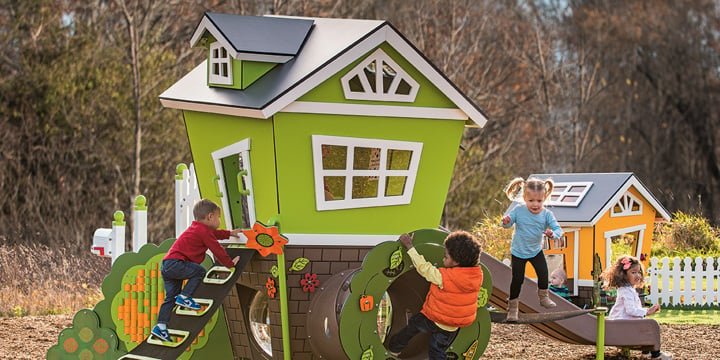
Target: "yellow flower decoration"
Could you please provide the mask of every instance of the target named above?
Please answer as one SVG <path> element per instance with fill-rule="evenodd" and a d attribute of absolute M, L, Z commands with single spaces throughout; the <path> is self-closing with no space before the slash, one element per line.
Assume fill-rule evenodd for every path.
<path fill-rule="evenodd" d="M 275 226 L 267 226 L 257 221 L 256 221 L 252 229 L 247 230 L 243 230 L 243 234 L 248 238 L 246 245 L 249 248 L 255 249 L 264 257 L 271 253 L 279 255 L 283 254 L 283 250 L 282 247 L 289 241 L 284 236 L 280 235 L 278 228 Z"/>

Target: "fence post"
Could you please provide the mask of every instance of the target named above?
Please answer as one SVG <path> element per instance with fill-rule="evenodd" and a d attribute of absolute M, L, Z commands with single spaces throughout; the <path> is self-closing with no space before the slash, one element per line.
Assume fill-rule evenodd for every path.
<path fill-rule="evenodd" d="M 139 252 L 140 248 L 146 244 L 147 244 L 147 205 L 146 207 L 147 199 L 142 195 L 138 195 L 135 200 L 135 204 L 133 216 L 133 252 Z"/>
<path fill-rule="evenodd" d="M 189 174 L 187 165 L 181 163 L 176 167 L 175 186 L 175 208 L 176 212 L 175 237 L 177 238 L 187 227 L 189 223 L 189 211 L 187 181 Z"/>
<path fill-rule="evenodd" d="M 112 224 L 112 233 L 110 241 L 111 259 L 113 263 L 117 258 L 125 252 L 125 244 L 126 240 L 125 235 L 125 228 L 124 213 L 119 210 L 114 213 L 114 220 Z"/>

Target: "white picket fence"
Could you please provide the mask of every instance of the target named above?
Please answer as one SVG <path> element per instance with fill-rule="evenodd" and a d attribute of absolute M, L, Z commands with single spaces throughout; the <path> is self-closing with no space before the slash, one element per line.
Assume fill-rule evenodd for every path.
<path fill-rule="evenodd" d="M 185 164 L 181 164 L 176 167 L 175 186 L 175 207 L 176 211 L 175 228 L 175 237 L 179 236 L 184 230 L 188 228 L 193 220 L 192 207 L 200 198 L 195 171 L 192 163 L 189 168 Z M 125 230 L 126 226 L 124 213 L 116 210 L 111 228 L 99 228 L 94 232 L 91 252 L 100 256 L 110 257 L 112 262 L 125 252 L 126 245 Z M 136 198 L 133 213 L 132 251 L 136 252 L 147 243 L 147 199 L 141 195 Z"/>
<path fill-rule="evenodd" d="M 671 305 L 717 305 L 720 301 L 720 290 L 717 285 L 720 274 L 720 258 L 708 257 L 704 259 L 700 257 L 693 259 L 687 257 L 683 259 L 676 257 L 672 259 L 665 257 L 661 259 L 653 257 L 647 270 L 649 278 L 650 292 L 648 296 L 651 303 L 659 303 L 666 306 Z"/>

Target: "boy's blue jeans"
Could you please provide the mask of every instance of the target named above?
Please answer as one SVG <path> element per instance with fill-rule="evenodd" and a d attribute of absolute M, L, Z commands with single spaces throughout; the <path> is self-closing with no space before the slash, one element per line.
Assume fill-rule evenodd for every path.
<path fill-rule="evenodd" d="M 456 336 L 458 331 L 446 331 L 438 327 L 434 322 L 430 320 L 422 313 L 418 313 L 409 319 L 407 326 L 391 337 L 389 344 L 389 350 L 396 353 L 401 351 L 407 346 L 410 339 L 420 332 L 429 333 L 430 339 L 429 343 L 428 356 L 430 360 L 446 360 L 446 351 Z"/>
<path fill-rule="evenodd" d="M 160 308 L 158 315 L 157 322 L 167 324 L 174 306 L 176 295 L 181 294 L 190 298 L 196 289 L 204 279 L 206 271 L 201 265 L 193 262 L 187 262 L 177 259 L 167 259 L 163 260 L 161 272 L 163 278 L 165 289 L 165 298 Z M 188 280 L 184 289 L 182 286 L 184 280 Z"/>

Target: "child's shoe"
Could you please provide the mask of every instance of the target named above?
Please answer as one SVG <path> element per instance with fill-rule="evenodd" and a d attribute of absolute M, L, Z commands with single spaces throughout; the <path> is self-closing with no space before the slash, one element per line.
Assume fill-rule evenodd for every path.
<path fill-rule="evenodd" d="M 181 294 L 177 295 L 176 299 L 175 304 L 188 309 L 193 310 L 201 310 L 201 305 L 198 304 L 190 297 L 185 296 Z"/>
<path fill-rule="evenodd" d="M 538 292 L 538 296 L 540 305 L 546 308 L 552 308 L 556 307 L 556 303 L 549 299 L 548 291 L 550 290 L 546 289 L 539 289 Z"/>
<path fill-rule="evenodd" d="M 672 354 L 666 354 L 668 353 L 659 352 L 661 353 L 657 356 L 649 358 L 651 359 L 668 360 L 672 360 L 673 358 Z"/>
<path fill-rule="evenodd" d="M 517 322 L 518 320 L 519 304 L 519 299 L 515 298 L 517 299 L 508 300 L 508 310 L 506 320 L 508 322 Z"/>
<path fill-rule="evenodd" d="M 172 341 L 170 337 L 170 335 L 167 329 L 162 329 L 157 325 L 151 330 L 151 335 L 154 336 L 163 341 L 169 342 Z"/>

